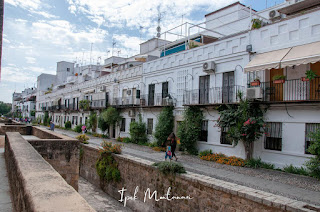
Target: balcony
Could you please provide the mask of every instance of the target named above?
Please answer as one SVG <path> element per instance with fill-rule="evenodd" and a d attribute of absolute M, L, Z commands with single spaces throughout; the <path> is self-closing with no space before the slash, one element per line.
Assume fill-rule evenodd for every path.
<path fill-rule="evenodd" d="M 99 99 L 97 100 L 92 100 L 91 103 L 91 108 L 94 109 L 100 109 L 107 108 L 108 106 L 108 99 L 106 102 L 106 99 Z"/>
<path fill-rule="evenodd" d="M 222 104 L 229 104 L 238 103 L 240 99 L 236 96 L 238 92 L 244 92 L 246 87 L 242 86 L 226 86 L 224 87 L 218 87 L 210 88 L 207 90 L 198 90 L 200 89 L 186 91 L 184 92 L 183 105 L 203 105 Z"/>
<path fill-rule="evenodd" d="M 260 87 L 262 91 L 262 101 L 269 102 L 309 102 L 320 101 L 320 77 L 316 77 L 315 79 L 309 81 L 305 81 L 301 79 L 297 79 L 287 80 L 281 83 L 274 83 L 274 81 L 268 82 L 261 82 Z M 252 86 L 247 86 L 250 87 Z"/>
<path fill-rule="evenodd" d="M 47 107 L 42 107 L 42 111 L 47 111 Z"/>
<path fill-rule="evenodd" d="M 125 107 L 158 107 L 169 106 L 173 106 L 175 102 L 174 97 L 173 99 L 174 94 L 169 94 L 164 96 L 167 96 L 163 98 L 164 95 L 161 92 L 160 94 L 156 94 L 150 95 L 151 94 L 141 95 L 140 98 L 131 97 L 113 98 L 112 105 L 111 103 L 112 106 Z"/>

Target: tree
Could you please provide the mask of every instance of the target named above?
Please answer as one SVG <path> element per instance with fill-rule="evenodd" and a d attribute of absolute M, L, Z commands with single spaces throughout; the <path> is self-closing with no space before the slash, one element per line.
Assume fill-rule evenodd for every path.
<path fill-rule="evenodd" d="M 103 132 L 107 130 L 109 127 L 110 126 L 120 122 L 122 118 L 118 110 L 112 107 L 109 107 L 101 113 L 98 120 L 98 126 Z"/>
<path fill-rule="evenodd" d="M 97 114 L 95 112 L 91 112 L 89 118 L 86 123 L 88 129 L 92 129 L 93 132 L 96 132 L 97 124 Z"/>
<path fill-rule="evenodd" d="M 174 117 L 173 113 L 174 107 L 170 106 L 171 107 L 164 107 L 158 117 L 158 121 L 155 128 L 155 132 L 154 135 L 157 141 L 157 145 L 160 146 L 166 141 L 171 132 L 173 132 L 174 124 Z"/>
<path fill-rule="evenodd" d="M 48 111 L 45 111 L 44 118 L 43 119 L 43 123 L 45 126 L 49 125 L 50 121 L 48 113 Z"/>
<path fill-rule="evenodd" d="M 1 101 L 0 102 L 0 114 L 6 114 L 10 112 L 11 110 L 11 104 L 9 103 L 5 103 Z"/>
<path fill-rule="evenodd" d="M 242 141 L 245 149 L 246 159 L 252 159 L 254 141 L 258 140 L 262 135 L 264 131 L 263 126 L 264 128 L 265 123 L 263 119 L 264 112 L 257 103 L 249 102 L 249 100 L 243 100 L 241 92 L 237 95 L 240 99 L 239 105 L 235 105 L 233 106 L 229 105 L 225 105 L 226 108 L 219 110 L 220 118 L 216 121 L 219 127 L 228 129 L 227 136 L 237 145 L 239 141 Z"/>
<path fill-rule="evenodd" d="M 201 131 L 201 129 L 203 118 L 203 114 L 199 107 L 194 106 L 190 106 L 185 110 L 184 115 L 184 120 L 180 125 L 178 131 L 178 136 L 180 139 L 181 145 L 181 149 L 185 149 L 188 153 L 193 154 L 197 154 L 197 148 L 196 144 L 199 139 Z"/>
<path fill-rule="evenodd" d="M 142 118 L 140 114 L 139 115 L 139 120 L 138 122 L 134 122 L 136 121 L 130 123 L 130 134 L 131 142 L 138 144 L 139 143 L 147 143 L 148 140 L 146 132 L 146 123 L 142 122 Z"/>
<path fill-rule="evenodd" d="M 90 108 L 90 101 L 88 100 L 83 100 L 79 101 L 79 108 L 85 110 L 89 110 Z"/>

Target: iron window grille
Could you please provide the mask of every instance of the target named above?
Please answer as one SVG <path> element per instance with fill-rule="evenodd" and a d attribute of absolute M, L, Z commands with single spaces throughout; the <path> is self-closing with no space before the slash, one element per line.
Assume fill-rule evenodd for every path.
<path fill-rule="evenodd" d="M 120 131 L 123 132 L 125 132 L 126 119 L 124 118 L 122 118 Z"/>
<path fill-rule="evenodd" d="M 200 141 L 204 141 L 207 142 L 208 140 L 208 122 L 209 121 L 205 120 L 203 121 L 202 122 L 200 136 Z"/>
<path fill-rule="evenodd" d="M 270 122 L 266 123 L 266 127 L 265 146 L 264 144 L 265 149 L 280 151 L 282 151 L 282 123 L 280 122 Z"/>
<path fill-rule="evenodd" d="M 152 134 L 153 130 L 153 119 L 147 119 L 147 134 Z"/>
<path fill-rule="evenodd" d="M 233 142 L 232 141 L 229 137 L 228 139 L 228 130 L 230 130 L 226 127 L 222 127 L 221 129 L 220 144 L 232 145 Z"/>
<path fill-rule="evenodd" d="M 310 136 L 310 133 L 314 133 L 318 130 L 320 130 L 320 123 L 306 123 L 305 138 L 305 154 L 310 154 L 312 153 L 308 152 L 308 149 L 310 145 L 313 140 Z"/>

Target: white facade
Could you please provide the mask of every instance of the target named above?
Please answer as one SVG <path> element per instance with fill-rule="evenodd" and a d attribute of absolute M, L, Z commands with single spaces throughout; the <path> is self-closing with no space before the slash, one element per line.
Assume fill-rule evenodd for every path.
<path fill-rule="evenodd" d="M 157 118 L 163 106 L 170 104 L 175 106 L 175 119 L 176 125 L 183 120 L 183 113 L 185 105 L 201 105 L 203 109 L 204 119 L 207 123 L 207 141 L 198 141 L 199 150 L 211 149 L 215 152 L 220 152 L 230 156 L 245 157 L 244 147 L 240 141 L 237 146 L 221 143 L 221 129 L 215 125 L 220 113 L 211 106 L 237 102 L 236 94 L 239 90 L 245 94 L 253 76 L 259 76 L 261 82 L 265 84 L 271 81 L 271 70 L 255 70 L 254 74 L 247 74 L 244 69 L 258 54 L 288 48 L 320 41 L 320 10 L 316 9 L 286 17 L 279 21 L 269 20 L 269 12 L 287 6 L 287 2 L 259 12 L 253 11 L 241 4 L 237 3 L 206 16 L 207 23 L 206 28 L 211 29 L 228 36 L 219 36 L 218 40 L 209 44 L 156 59 L 153 57 L 149 60 L 141 60 L 142 55 L 126 58 L 113 57 L 106 59 L 104 67 L 105 75 L 100 75 L 87 79 L 83 74 L 77 78 L 68 76 L 66 83 L 56 84 L 52 92 L 47 94 L 38 92 L 37 101 L 37 116 L 43 117 L 45 111 L 49 111 L 49 114 L 57 125 L 64 126 L 65 121 L 71 121 L 73 127 L 78 124 L 84 124 L 89 115 L 89 111 L 78 110 L 78 102 L 85 98 L 91 101 L 91 108 L 99 113 L 107 104 L 120 108 L 122 116 L 125 120 L 125 130 L 120 130 L 120 126 L 111 126 L 109 133 L 112 137 L 129 136 L 129 127 L 132 119 L 138 120 L 137 114 L 141 113 L 143 120 L 151 129 L 155 129 Z M 306 101 L 311 92 L 305 94 L 300 91 L 311 85 L 300 80 L 310 68 L 310 64 L 301 65 L 297 64 L 293 67 L 285 67 L 283 74 L 287 76 L 287 81 L 283 84 L 280 102 L 276 102 L 270 98 L 266 100 L 272 103 L 265 116 L 266 122 L 275 123 L 281 127 L 281 149 L 273 150 L 267 149 L 265 136 L 255 143 L 254 150 L 254 157 L 260 157 L 264 161 L 272 163 L 279 167 L 291 164 L 298 166 L 302 165 L 311 156 L 305 153 L 306 139 L 306 128 L 308 124 L 320 123 L 320 118 L 318 114 L 320 97 L 311 102 L 295 102 L 291 101 Z M 268 24 L 259 29 L 249 30 L 250 18 L 260 18 Z M 153 48 L 157 39 L 151 39 L 149 43 L 143 43 L 140 47 L 143 54 Z M 203 64 L 215 62 L 215 72 L 203 72 Z M 59 101 L 61 106 L 69 105 L 69 108 L 56 110 L 51 108 L 57 106 Z M 248 44 L 252 45 L 252 52 L 248 53 L 246 49 Z M 204 84 L 207 86 L 205 99 L 202 93 Z M 151 142 L 154 136 L 150 133 L 149 138 Z M 298 85 L 293 88 L 293 81 Z M 293 100 L 291 94 L 296 95 Z M 290 100 L 291 104 L 285 104 Z"/>

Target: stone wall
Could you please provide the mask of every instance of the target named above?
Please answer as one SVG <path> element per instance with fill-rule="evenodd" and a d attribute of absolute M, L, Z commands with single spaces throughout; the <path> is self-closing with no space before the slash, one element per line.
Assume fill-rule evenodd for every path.
<path fill-rule="evenodd" d="M 2 123 L 1 125 L 0 123 L 0 135 L 5 135 L 6 132 L 18 132 L 23 135 L 31 135 L 32 133 L 32 126 L 23 125 L 19 125 L 13 124 L 15 125 L 7 124 Z"/>
<path fill-rule="evenodd" d="M 62 135 L 59 135 L 53 132 L 46 129 L 45 129 L 38 127 L 33 126 L 32 129 L 32 135 L 33 135 L 39 138 L 44 139 L 61 139 L 63 138 Z"/>
<path fill-rule="evenodd" d="M 66 211 L 72 212 L 81 211 L 94 211 L 88 203 L 69 185 L 66 182 L 41 156 L 18 132 L 6 132 L 5 151 L 5 156 L 9 181 L 12 195 L 14 211 Z"/>
<path fill-rule="evenodd" d="M 66 181 L 69 184 L 75 189 L 78 190 L 79 166 L 79 141 L 75 139 L 62 135 L 56 133 L 49 130 L 37 127 L 32 127 L 32 134 L 43 139 L 35 140 L 27 140 L 40 154 Z"/>
<path fill-rule="evenodd" d="M 117 183 L 108 183 L 100 181 L 99 177 L 96 172 L 95 165 L 99 155 L 97 148 L 89 145 L 82 145 L 83 151 L 83 155 L 80 164 L 80 175 L 95 185 L 100 185 L 104 191 L 116 199 L 120 201 L 120 194 L 118 191 L 123 188 L 127 189 L 125 195 L 133 195 L 137 186 L 139 190 L 137 193 L 137 200 L 133 201 L 129 200 L 126 206 L 138 211 L 234 211 L 283 211 L 287 210 L 294 211 L 309 211 L 305 208 L 307 203 L 302 202 L 265 192 L 216 179 L 207 176 L 191 173 L 174 176 L 165 176 L 152 166 L 152 162 L 131 156 L 127 155 L 114 155 L 116 161 L 121 174 L 121 182 Z M 156 201 L 147 199 L 144 203 L 145 192 L 149 187 L 151 192 L 158 191 L 158 197 L 166 194 L 170 186 L 171 188 L 171 195 L 178 196 L 185 196 L 189 195 L 194 199 L 188 200 L 173 200 L 169 201 L 165 200 Z"/>

